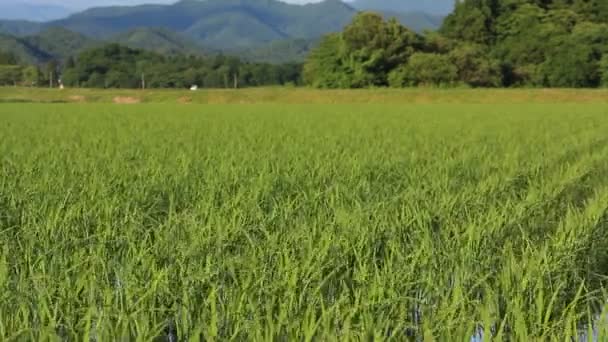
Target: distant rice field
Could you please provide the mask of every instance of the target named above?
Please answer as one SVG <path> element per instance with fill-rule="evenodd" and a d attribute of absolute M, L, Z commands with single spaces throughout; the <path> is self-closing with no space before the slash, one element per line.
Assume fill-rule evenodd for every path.
<path fill-rule="evenodd" d="M 550 97 L 540 91 L 513 91 L 510 97 L 497 98 L 498 91 L 441 91 L 325 93 L 307 90 L 250 90 L 239 92 L 155 93 L 77 91 L 28 93 L 31 90 L 4 88 L 0 100 L 46 102 L 65 96 L 84 96 L 80 104 L 0 103 L 0 340 L 17 341 L 173 341 L 242 340 L 267 341 L 357 340 L 468 341 L 481 337 L 507 341 L 556 341 L 607 338 L 608 210 L 608 112 L 602 92 L 554 91 Z M 231 99 L 224 102 L 269 102 L 255 105 L 196 105 L 220 94 Z M 116 97 L 137 97 L 142 104 L 122 105 L 85 102 L 110 102 Z M 192 96 L 188 106 L 175 103 L 181 96 Z M 356 97 L 361 103 L 335 105 Z"/>

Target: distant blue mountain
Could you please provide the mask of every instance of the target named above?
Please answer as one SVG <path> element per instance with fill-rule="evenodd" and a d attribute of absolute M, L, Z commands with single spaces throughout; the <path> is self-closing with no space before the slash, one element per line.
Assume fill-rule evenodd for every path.
<path fill-rule="evenodd" d="M 67 17 L 76 11 L 61 6 L 26 3 L 20 3 L 13 0 L 2 0 L 0 3 L 0 19 L 7 20 L 24 20 L 40 22 L 61 19 Z"/>
<path fill-rule="evenodd" d="M 66 16 L 69 10 L 54 6 L 0 5 L 0 14 L 13 20 L 0 20 L 0 33 L 4 34 L 0 40 L 0 50 L 19 51 L 24 60 L 43 60 L 56 57 L 60 58 L 91 45 L 90 41 L 103 42 L 114 42 L 164 53 L 200 53 L 204 51 L 218 51 L 233 52 L 253 60 L 278 61 L 301 60 L 323 35 L 342 30 L 360 10 L 372 10 L 380 12 L 386 17 L 394 17 L 409 28 L 419 31 L 438 28 L 442 22 L 447 0 L 357 0 L 353 2 L 343 2 L 339 0 L 326 0 L 305 5 L 299 5 L 273 0 L 182 0 L 168 5 L 151 4 L 134 6 L 115 6 L 92 8 Z M 38 22 L 53 17 L 65 17 L 61 19 Z M 63 46 L 70 46 L 69 51 L 61 51 Z M 70 40 L 79 44 L 69 45 Z M 22 11 L 20 16 L 17 10 L 18 6 Z M 29 20 L 14 20 L 22 17 Z"/>
<path fill-rule="evenodd" d="M 67 18 L 49 23 L 54 26 L 59 26 L 98 39 L 105 39 L 124 32 L 140 28 L 161 28 L 182 34 L 205 47 L 221 50 L 239 48 L 246 48 L 264 45 L 275 41 L 301 39 L 314 40 L 327 33 L 339 31 L 350 22 L 358 10 L 352 4 L 335 0 L 326 0 L 305 5 L 290 4 L 275 0 L 182 0 L 170 5 L 159 5 L 119 6 L 93 8 L 74 14 Z M 389 16 L 399 18 L 405 25 L 415 30 L 434 29 L 440 25 L 443 18 L 421 12 L 403 11 L 388 7 L 373 7 Z"/>
<path fill-rule="evenodd" d="M 365 10 L 377 10 L 393 12 L 424 12 L 433 15 L 439 15 L 444 16 L 450 13 L 454 9 L 455 0 L 353 0 L 351 3 L 354 8 Z"/>

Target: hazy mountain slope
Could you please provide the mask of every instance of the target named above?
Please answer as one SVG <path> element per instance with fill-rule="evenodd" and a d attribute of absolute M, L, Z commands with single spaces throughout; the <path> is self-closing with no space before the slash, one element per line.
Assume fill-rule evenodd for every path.
<path fill-rule="evenodd" d="M 5 51 L 13 53 L 18 57 L 21 62 L 36 64 L 46 62 L 50 60 L 64 60 L 68 57 L 76 54 L 84 49 L 99 45 L 100 43 L 83 35 L 69 31 L 63 28 L 52 27 L 35 35 L 31 35 L 23 37 L 18 37 L 5 34 L 0 34 L 0 51 Z"/>
<path fill-rule="evenodd" d="M 33 64 L 42 62 L 48 60 L 52 58 L 48 53 L 36 47 L 31 45 L 26 41 L 24 39 L 4 34 L 0 34 L 0 51 L 9 52 L 13 54 L 22 62 Z"/>
<path fill-rule="evenodd" d="M 186 34 L 202 44 L 211 48 L 229 48 L 260 45 L 274 40 L 294 38 L 315 38 L 329 32 L 337 31 L 350 21 L 356 10 L 337 0 L 327 0 L 321 3 L 305 5 L 295 5 L 273 0 L 185 0 L 171 5 L 146 5 L 130 7 L 111 7 L 91 9 L 51 23 L 92 37 L 105 38 L 127 31 L 143 27 L 159 27 Z"/>
<path fill-rule="evenodd" d="M 245 12 L 238 11 L 223 15 L 220 17 L 210 17 L 200 20 L 184 32 L 189 36 L 206 46 L 221 48 L 234 48 L 251 46 L 275 40 L 287 38 L 288 36 L 274 27 Z"/>
<path fill-rule="evenodd" d="M 85 36 L 60 27 L 51 27 L 36 35 L 28 36 L 20 39 L 29 45 L 27 46 L 34 47 L 40 51 L 44 51 L 46 55 L 51 56 L 52 58 L 61 60 L 73 55 L 80 50 L 92 47 L 100 43 Z"/>
<path fill-rule="evenodd" d="M 440 15 L 444 16 L 450 13 L 454 9 L 455 0 L 355 0 L 350 3 L 354 8 L 365 10 L 370 9 L 401 13 L 412 12 L 423 12 L 435 15 Z"/>
<path fill-rule="evenodd" d="M 189 39 L 168 30 L 156 28 L 145 28 L 137 29 L 103 40 L 96 40 L 60 27 L 51 27 L 37 34 L 20 37 L 0 33 L 0 51 L 15 53 L 21 62 L 39 64 L 53 59 L 62 61 L 71 56 L 75 56 L 84 50 L 109 43 L 116 43 L 133 48 L 139 48 L 163 54 L 204 54 L 205 52 L 201 46 Z"/>
<path fill-rule="evenodd" d="M 109 38 L 108 41 L 115 42 L 133 48 L 138 48 L 164 54 L 203 54 L 204 50 L 202 46 L 190 39 L 182 35 L 166 29 L 160 28 L 138 28 Z"/>
<path fill-rule="evenodd" d="M 59 19 L 66 17 L 73 13 L 74 11 L 61 6 L 46 4 L 24 3 L 19 3 L 12 0 L 5 0 L 0 3 L 0 19 L 14 20 L 43 21 L 47 21 Z"/>
<path fill-rule="evenodd" d="M 396 17 L 405 25 L 417 31 L 439 28 L 443 17 L 422 12 L 402 11 L 429 6 L 429 2 L 414 2 L 407 0 L 358 0 L 353 4 L 330 0 L 304 5 L 296 5 L 274 0 L 183 0 L 170 5 L 117 6 L 93 8 L 72 15 L 67 18 L 42 24 L 28 21 L 0 21 L 0 32 L 23 38 L 5 38 L 0 44 L 0 49 L 8 49 L 12 45 L 28 60 L 43 60 L 51 58 L 62 58 L 76 53 L 86 47 L 104 42 L 116 42 L 126 46 L 150 50 L 165 54 L 200 54 L 204 51 L 220 51 L 238 55 L 251 60 L 276 62 L 301 61 L 315 42 L 327 33 L 339 31 L 352 20 L 358 10 L 353 7 L 378 11 L 389 17 Z M 445 0 L 437 0 L 439 5 Z M 429 8 L 437 11 L 437 6 Z"/>
<path fill-rule="evenodd" d="M 174 30 L 180 30 L 179 24 L 189 18 L 181 18 L 172 11 L 172 6 L 152 5 L 141 5 L 143 6 L 125 7 L 114 6 L 112 7 L 94 8 L 73 15 L 65 19 L 51 22 L 50 25 L 62 27 L 91 37 L 100 38 L 108 37 L 113 35 L 137 28 L 144 27 L 162 27 Z"/>
<path fill-rule="evenodd" d="M 43 24 L 35 22 L 26 21 L 20 20 L 0 20 L 0 33 L 17 36 L 22 36 L 36 34 L 40 32 L 43 28 Z"/>

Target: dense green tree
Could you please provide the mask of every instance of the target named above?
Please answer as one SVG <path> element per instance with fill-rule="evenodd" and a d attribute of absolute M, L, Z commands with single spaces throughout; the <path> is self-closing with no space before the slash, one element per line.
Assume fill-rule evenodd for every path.
<path fill-rule="evenodd" d="M 389 82 L 392 87 L 415 86 L 435 86 L 450 85 L 456 82 L 458 75 L 458 70 L 447 55 L 443 55 L 434 53 L 415 53 L 409 59 L 408 63 L 394 70 L 389 77 Z"/>
<path fill-rule="evenodd" d="M 73 63 L 66 63 L 63 73 L 63 80 L 66 85 L 71 86 L 126 88 L 139 88 L 144 85 L 148 88 L 185 88 L 194 84 L 203 87 L 227 88 L 225 87 L 285 84 L 297 84 L 300 80 L 301 68 L 297 65 L 274 65 L 259 63 L 246 63 L 234 57 L 220 55 L 212 57 L 174 56 L 169 57 L 137 49 L 133 49 L 114 44 L 85 51 L 76 58 Z M 241 78 L 241 73 L 247 76 Z"/>
<path fill-rule="evenodd" d="M 387 21 L 379 14 L 368 12 L 363 12 L 355 17 L 352 23 L 346 27 L 342 35 L 343 49 L 341 57 L 345 59 L 345 65 L 350 74 L 352 87 L 378 86 L 387 85 L 387 74 L 396 67 L 406 62 L 410 55 L 422 46 L 422 40 L 417 34 L 401 25 L 394 19 Z"/>
<path fill-rule="evenodd" d="M 65 63 L 65 68 L 74 68 L 75 66 L 75 61 L 73 56 L 69 56 L 71 57 L 68 57 Z"/>
<path fill-rule="evenodd" d="M 318 88 L 348 88 L 351 86 L 348 80 L 347 70 L 344 65 L 344 47 L 342 39 L 340 34 L 329 34 L 323 38 L 318 47 L 311 52 L 304 67 L 303 76 L 306 83 Z"/>
<path fill-rule="evenodd" d="M 539 85 L 543 82 L 538 77 L 538 66 L 545 61 L 547 52 L 554 46 L 558 44 L 558 38 L 567 33 L 557 25 L 546 21 L 547 15 L 545 10 L 536 4 L 523 4 L 497 20 L 497 31 L 496 42 L 492 49 L 492 54 L 502 62 L 505 68 L 505 84 L 510 85 Z"/>
<path fill-rule="evenodd" d="M 59 62 L 56 60 L 51 60 L 47 62 L 46 62 L 43 67 L 43 74 L 44 80 L 43 80 L 47 85 L 51 87 L 55 87 L 58 83 L 59 79 Z"/>
<path fill-rule="evenodd" d="M 568 37 L 547 58 L 541 67 L 546 86 L 553 87 L 595 87 L 599 85 L 601 77 L 599 70 L 599 60 L 595 57 L 593 48 L 587 44 L 583 44 Z"/>
<path fill-rule="evenodd" d="M 41 73 L 38 67 L 36 66 L 31 65 L 31 66 L 24 67 L 22 70 L 22 79 L 23 85 L 28 86 L 36 86 L 40 84 L 42 77 Z"/>
<path fill-rule="evenodd" d="M 574 11 L 581 14 L 586 20 L 596 22 L 608 22 L 608 2 L 604 0 L 561 0 L 561 5 L 565 7 L 570 7 Z"/>
<path fill-rule="evenodd" d="M 87 87 L 94 88 L 103 88 L 106 86 L 104 74 L 103 76 L 102 74 L 97 72 L 93 72 L 89 77 L 84 79 L 84 82 L 80 83 L 81 84 Z"/>
<path fill-rule="evenodd" d="M 23 78 L 23 74 L 22 67 L 18 65 L 0 65 L 0 85 L 7 85 L 16 86 L 21 83 Z"/>
<path fill-rule="evenodd" d="M 496 77 L 492 76 L 493 82 L 478 82 L 484 73 L 496 75 L 496 70 L 501 69 L 503 85 L 564 86 L 586 87 L 599 85 L 600 79 L 598 69 L 599 61 L 606 52 L 608 33 L 606 26 L 608 22 L 608 1 L 600 0 L 462 0 L 457 5 L 454 12 L 446 19 L 440 31 L 445 36 L 459 42 L 450 54 L 453 58 L 455 64 L 459 65 L 459 78 L 467 83 L 486 86 L 498 84 Z M 483 45 L 489 58 L 456 58 L 471 50 L 462 42 L 471 42 Z M 478 60 L 471 66 L 463 68 L 462 60 Z M 482 49 L 476 48 L 478 56 Z"/>
<path fill-rule="evenodd" d="M 602 54 L 608 53 L 608 23 L 582 22 L 573 27 L 570 40 L 577 42 L 579 44 L 588 46 L 592 48 L 594 56 L 598 59 L 600 59 Z"/>
<path fill-rule="evenodd" d="M 86 50 L 77 56 L 34 67 L 21 66 L 11 53 L 0 53 L 0 65 L 11 64 L 10 68 L 4 67 L 1 81 L 5 84 L 45 84 L 56 83 L 59 75 L 67 86 L 133 88 L 188 87 L 194 83 L 202 87 L 226 88 L 255 86 L 305 84 L 323 88 L 355 88 L 385 86 L 440 86 L 454 84 L 464 84 L 474 87 L 523 86 L 574 87 L 608 86 L 608 1 L 600 0 L 460 0 L 439 31 L 419 35 L 393 20 L 385 20 L 381 14 L 366 12 L 358 13 L 343 30 L 323 37 L 309 55 L 304 65 L 252 63 L 221 54 L 207 57 L 186 56 L 175 53 L 167 55 L 112 44 Z M 43 60 L 49 61 L 54 55 Z"/>
<path fill-rule="evenodd" d="M 431 31 L 426 33 L 425 37 L 424 52 L 432 52 L 436 53 L 445 54 L 454 49 L 460 42 L 460 41 L 449 38 L 443 35 L 438 32 Z"/>
<path fill-rule="evenodd" d="M 0 65 L 17 65 L 18 63 L 18 59 L 13 53 L 0 51 Z"/>
<path fill-rule="evenodd" d="M 598 71 L 600 78 L 600 85 L 605 88 L 608 87 L 608 54 L 602 57 L 598 64 Z"/>
<path fill-rule="evenodd" d="M 494 24 L 500 7 L 499 0 L 466 0 L 464 1 L 458 1 L 453 12 L 444 21 L 441 31 L 443 34 L 450 38 L 481 44 L 491 44 L 494 40 Z"/>
<path fill-rule="evenodd" d="M 385 21 L 381 15 L 369 12 L 362 12 L 356 16 L 341 34 L 332 34 L 325 37 L 317 48 L 311 52 L 304 69 L 305 80 L 310 84 L 317 87 L 348 87 L 357 88 L 373 86 L 388 86 L 388 74 L 397 67 L 405 63 L 412 54 L 423 47 L 423 38 L 400 24 L 395 20 Z"/>
<path fill-rule="evenodd" d="M 471 86 L 476 87 L 497 87 L 502 85 L 503 80 L 502 69 L 499 61 L 491 57 L 487 52 L 487 48 L 482 45 L 470 43 L 463 43 L 449 53 L 449 59 L 456 67 L 458 75 L 458 80 Z"/>

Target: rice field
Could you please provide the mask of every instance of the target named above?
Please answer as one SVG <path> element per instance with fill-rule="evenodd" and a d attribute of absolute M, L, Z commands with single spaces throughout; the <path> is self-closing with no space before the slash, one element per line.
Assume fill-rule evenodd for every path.
<path fill-rule="evenodd" d="M 173 104 L 0 104 L 0 341 L 467 341 L 555 341 L 604 340 L 608 338 L 608 107 L 602 103 L 530 103 L 338 104 L 177 105 Z"/>

